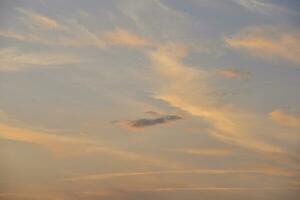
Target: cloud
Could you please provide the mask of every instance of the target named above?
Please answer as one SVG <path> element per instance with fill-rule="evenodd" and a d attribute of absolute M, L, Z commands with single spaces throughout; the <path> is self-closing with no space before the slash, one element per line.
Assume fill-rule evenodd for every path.
<path fill-rule="evenodd" d="M 116 28 L 114 31 L 110 32 L 106 32 L 104 35 L 103 40 L 110 44 L 117 45 L 123 45 L 132 47 L 136 47 L 143 46 L 141 47 L 148 46 L 152 46 L 153 44 L 153 43 L 144 38 L 138 36 L 130 32 L 120 28 Z"/>
<path fill-rule="evenodd" d="M 261 190 L 263 191 L 272 190 L 276 191 L 281 190 L 291 190 L 291 189 L 295 190 L 299 190 L 299 187 L 205 187 L 199 186 L 201 187 L 171 187 L 159 188 L 149 189 L 146 191 L 159 192 L 163 192 L 182 191 L 254 191 Z"/>
<path fill-rule="evenodd" d="M 200 149 L 190 148 L 179 148 L 174 150 L 177 152 L 188 154 L 195 155 L 213 156 L 227 156 L 232 154 L 233 152 L 231 150 L 225 149 L 204 149 L 198 148 Z"/>
<path fill-rule="evenodd" d="M 278 124 L 284 126 L 291 127 L 300 128 L 300 116 L 292 115 L 294 114 L 290 113 L 280 110 L 275 110 L 271 112 L 270 111 L 269 115 L 272 120 Z"/>
<path fill-rule="evenodd" d="M 211 174 L 215 175 L 230 174 L 258 174 L 284 176 L 294 176 L 293 172 L 278 168 L 274 168 L 277 170 L 269 170 L 268 168 L 258 168 L 254 169 L 191 169 L 175 170 L 153 171 L 131 172 L 122 172 L 108 173 L 98 174 L 88 175 L 71 178 L 66 178 L 62 180 L 65 181 L 87 181 L 104 180 L 114 178 L 128 177 L 139 176 L 147 176 L 152 175 L 150 176 L 157 175 L 172 175 L 199 174 Z M 273 169 L 273 167 L 269 168 Z"/>
<path fill-rule="evenodd" d="M 235 69 L 221 69 L 217 71 L 218 74 L 225 77 L 230 78 L 243 80 L 248 78 L 250 77 L 250 73 L 248 72 L 243 71 Z"/>
<path fill-rule="evenodd" d="M 172 106 L 180 109 L 200 118 L 205 121 L 210 125 L 210 133 L 217 138 L 225 142 L 240 146 L 257 151 L 275 154 L 285 154 L 286 152 L 281 148 L 275 145 L 269 144 L 258 137 L 259 133 L 255 134 L 258 126 L 265 127 L 265 124 L 261 123 L 262 118 L 254 114 L 240 111 L 228 104 L 224 104 L 220 103 L 215 95 L 216 89 L 209 85 L 210 76 L 207 72 L 198 68 L 196 69 L 192 67 L 184 65 L 182 61 L 187 51 L 184 46 L 176 44 L 171 44 L 167 45 L 164 45 L 148 54 L 153 62 L 155 72 L 160 78 L 155 98 L 167 102 Z"/>
<path fill-rule="evenodd" d="M 281 13 L 285 13 L 290 12 L 289 10 L 285 8 L 278 5 L 269 3 L 263 0 L 232 0 L 232 1 L 245 8 L 251 11 L 259 13 L 266 15 L 272 15 Z"/>
<path fill-rule="evenodd" d="M 30 19 L 31 22 L 30 26 L 31 25 L 38 28 L 44 30 L 53 29 L 57 29 L 61 26 L 60 25 L 56 20 L 52 19 L 49 17 L 30 11 L 21 8 L 17 8 L 18 11 Z M 28 23 L 28 20 L 27 21 Z"/>
<path fill-rule="evenodd" d="M 39 145 L 48 149 L 52 151 L 56 156 L 60 157 L 67 156 L 90 155 L 109 155 L 116 159 L 136 162 L 143 165 L 148 165 L 160 167 L 170 169 L 170 168 L 177 169 L 186 166 L 180 163 L 167 160 L 154 156 L 138 153 L 133 152 L 112 147 L 111 144 L 100 143 L 100 141 L 94 140 L 90 138 L 83 137 L 77 136 L 67 136 L 59 134 L 52 134 L 23 127 L 16 127 L 8 124 L 0 123 L 0 139 L 12 140 L 17 141 L 26 142 Z"/>
<path fill-rule="evenodd" d="M 182 117 L 175 115 L 165 115 L 160 117 L 154 118 L 143 118 L 135 120 L 126 121 L 121 122 L 121 124 L 122 124 L 129 128 L 138 129 L 144 128 L 146 127 L 169 123 L 173 121 L 182 119 Z"/>
<path fill-rule="evenodd" d="M 300 52 L 300 31 L 291 32 L 293 33 L 284 32 L 275 29 L 264 27 L 255 27 L 253 28 L 249 28 L 232 37 L 225 38 L 225 42 L 232 48 L 237 49 L 244 49 L 257 56 L 271 58 L 275 58 L 279 57 L 300 64 L 300 56 L 299 58 Z"/>
<path fill-rule="evenodd" d="M 54 152 L 58 154 L 66 154 L 70 153 L 67 149 L 74 146 L 74 145 L 78 146 L 78 148 L 82 147 L 82 145 L 90 145 L 94 144 L 94 142 L 86 139 L 85 138 L 75 137 L 70 137 L 62 135 L 50 134 L 38 131 L 36 131 L 24 128 L 16 127 L 0 123 L 0 138 L 5 139 L 26 142 L 41 145 L 52 150 Z"/>
<path fill-rule="evenodd" d="M 3 48 L 1 49 L 0 50 L 0 71 L 18 71 L 41 66 L 46 67 L 57 67 L 58 65 L 73 64 L 81 62 L 80 58 L 79 57 L 72 54 L 64 53 L 44 53 L 40 52 L 36 53 L 32 53 L 18 50 L 19 49 L 13 48 Z"/>
<path fill-rule="evenodd" d="M 105 31 L 92 31 L 88 28 L 82 24 L 75 18 L 69 19 L 70 20 L 65 19 L 60 21 L 56 21 L 46 16 L 41 15 L 34 12 L 30 11 L 20 8 L 16 9 L 23 14 L 27 18 L 23 19 L 27 28 L 23 28 L 22 32 L 13 30 L 0 30 L 0 36 L 7 38 L 16 40 L 21 41 L 47 45 L 49 45 L 79 47 L 93 46 L 96 47 L 101 48 L 112 45 L 121 45 L 131 47 L 148 47 L 155 46 L 155 44 L 149 40 L 145 38 L 136 35 L 130 31 L 123 29 L 118 27 L 113 30 Z M 32 29 L 32 27 L 37 27 L 37 29 Z M 53 29 L 55 29 L 55 34 L 53 34 Z"/>

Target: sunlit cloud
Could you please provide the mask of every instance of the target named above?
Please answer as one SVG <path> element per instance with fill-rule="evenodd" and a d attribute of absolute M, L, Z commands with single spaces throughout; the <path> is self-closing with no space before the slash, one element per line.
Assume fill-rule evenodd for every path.
<path fill-rule="evenodd" d="M 240 70 L 234 69 L 221 69 L 216 72 L 221 76 L 223 76 L 229 78 L 235 79 L 239 79 L 243 80 L 249 78 L 251 73 Z"/>
<path fill-rule="evenodd" d="M 115 148 L 110 145 L 101 143 L 92 139 L 81 136 L 67 136 L 59 134 L 52 134 L 40 131 L 33 130 L 28 128 L 21 127 L 17 127 L 2 123 L 0 123 L 0 138 L 2 139 L 25 142 L 40 145 L 52 151 L 55 156 L 62 157 L 68 156 L 89 155 L 109 155 L 117 159 L 136 162 L 144 165 L 148 165 L 161 167 L 166 168 L 171 168 L 175 169 L 184 167 L 184 165 L 179 162 L 163 159 L 155 156 L 147 155 L 140 153 L 131 152 L 126 150 L 122 150 Z"/>
<path fill-rule="evenodd" d="M 130 31 L 117 27 L 115 29 L 106 31 L 100 30 L 92 31 L 84 25 L 79 22 L 76 18 L 68 19 L 61 19 L 56 21 L 47 16 L 45 16 L 20 8 L 16 9 L 26 17 L 24 20 L 27 26 L 27 30 L 21 32 L 12 29 L 0 30 L 0 36 L 11 39 L 15 40 L 46 45 L 65 46 L 76 47 L 83 47 L 92 46 L 96 47 L 101 48 L 112 45 L 122 45 L 130 47 L 148 47 L 155 46 L 155 44 L 149 40 L 145 38 L 138 36 Z M 55 35 L 53 35 L 51 28 L 56 30 Z M 32 29 L 32 26 L 39 28 L 37 29 Z"/>
<path fill-rule="evenodd" d="M 291 113 L 283 111 L 284 110 L 275 110 L 271 112 L 270 111 L 269 115 L 272 120 L 276 123 L 283 126 L 292 127 L 300 128 L 300 116 L 295 115 Z"/>
<path fill-rule="evenodd" d="M 287 32 L 278 30 L 278 29 L 262 27 L 262 28 L 257 27 L 253 28 L 249 28 L 236 35 L 232 37 L 228 37 L 224 40 L 231 48 L 238 49 L 244 49 L 248 51 L 254 55 L 261 57 L 273 58 L 273 59 L 278 57 L 283 58 L 296 63 L 300 63 L 299 54 L 300 56 L 300 44 L 299 35 L 300 35 L 299 31 L 293 32 Z"/>
<path fill-rule="evenodd" d="M 43 30 L 54 29 L 56 29 L 60 27 L 60 23 L 55 20 L 50 18 L 51 17 L 46 16 L 30 11 L 21 8 L 17 8 L 18 11 L 24 15 L 29 18 L 32 23 L 28 25 L 36 27 Z M 28 20 L 27 21 L 28 23 Z"/>
<path fill-rule="evenodd" d="M 226 149 L 212 149 L 194 148 L 178 148 L 174 150 L 174 151 L 178 152 L 192 155 L 213 156 L 226 156 L 231 155 L 234 153 L 230 150 Z"/>
<path fill-rule="evenodd" d="M 134 47 L 135 46 L 139 47 L 140 46 L 144 47 L 145 46 L 151 46 L 154 44 L 152 43 L 146 39 L 138 36 L 130 32 L 120 28 L 116 28 L 114 31 L 108 32 L 104 34 L 104 36 L 103 40 L 106 41 L 111 44 L 122 45 Z"/>
<path fill-rule="evenodd" d="M 201 187 L 172 187 L 158 188 L 150 189 L 147 191 L 158 192 L 171 192 L 190 191 L 231 191 L 257 191 L 261 190 L 263 191 L 272 190 L 276 191 L 281 190 L 299 190 L 299 187 L 203 187 L 199 186 Z"/>
<path fill-rule="evenodd" d="M 193 169 L 175 170 L 153 171 L 131 172 L 119 172 L 111 173 L 95 174 L 76 177 L 63 179 L 63 181 L 91 181 L 104 180 L 114 178 L 122 178 L 137 176 L 151 176 L 156 175 L 154 176 L 165 175 L 175 175 L 198 174 L 220 175 L 227 174 L 262 174 L 266 175 L 289 176 L 293 176 L 294 174 L 293 172 L 286 170 L 282 169 L 270 170 L 267 168 L 258 168 L 254 169 Z"/>
<path fill-rule="evenodd" d="M 168 103 L 172 106 L 176 107 L 210 123 L 212 127 L 210 133 L 217 138 L 225 142 L 241 146 L 259 151 L 280 154 L 286 153 L 281 148 L 260 140 L 253 135 L 253 130 L 257 127 L 260 122 L 260 118 L 248 113 L 240 112 L 228 105 L 219 104 L 215 95 L 211 95 L 215 89 L 209 85 L 209 75 L 205 71 L 192 68 L 183 64 L 182 59 L 185 55 L 187 51 L 184 47 L 172 44 L 169 46 L 165 45 L 150 54 L 150 57 L 154 64 L 154 69 L 162 79 L 161 88 L 159 88 L 155 98 L 162 100 Z"/>

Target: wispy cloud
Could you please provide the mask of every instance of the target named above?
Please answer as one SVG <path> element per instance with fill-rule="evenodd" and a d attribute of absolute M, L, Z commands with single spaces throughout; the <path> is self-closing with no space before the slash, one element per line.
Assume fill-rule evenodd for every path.
<path fill-rule="evenodd" d="M 257 127 L 260 122 L 260 118 L 244 112 L 240 112 L 230 106 L 219 104 L 215 95 L 210 95 L 215 89 L 209 85 L 209 75 L 205 71 L 192 68 L 183 64 L 182 61 L 187 51 L 184 47 L 172 44 L 170 45 L 165 45 L 150 54 L 150 58 L 153 60 L 155 70 L 161 78 L 161 83 L 162 87 L 158 89 L 155 98 L 162 100 L 173 106 L 183 110 L 206 121 L 211 124 L 211 128 L 210 133 L 219 139 L 229 143 L 242 146 L 258 151 L 280 154 L 286 153 L 285 151 L 279 147 L 267 143 L 253 135 L 253 130 Z"/>
<path fill-rule="evenodd" d="M 231 69 L 221 69 L 217 71 L 218 74 L 225 77 L 230 78 L 243 80 L 248 78 L 250 77 L 250 73 L 249 72 L 241 71 L 243 70 Z"/>
<path fill-rule="evenodd" d="M 42 15 L 37 13 L 20 8 L 16 9 L 26 17 L 23 20 L 27 28 L 22 31 L 22 32 L 11 29 L 5 30 L 0 30 L 0 36 L 7 38 L 16 40 L 21 41 L 34 43 L 46 45 L 69 46 L 74 47 L 81 47 L 92 46 L 96 47 L 101 48 L 112 45 L 121 45 L 131 47 L 150 47 L 156 45 L 148 39 L 138 36 L 130 31 L 126 30 L 122 28 L 118 27 L 112 30 L 103 31 L 98 30 L 92 31 L 84 25 L 79 22 L 76 18 L 55 20 L 47 16 Z M 53 36 L 53 30 L 51 29 L 55 29 L 55 33 Z M 32 29 L 32 27 L 37 27 L 36 29 Z"/>
<path fill-rule="evenodd" d="M 139 47 L 140 46 L 144 47 L 147 46 L 153 46 L 153 43 L 144 38 L 138 36 L 130 32 L 120 28 L 116 28 L 114 31 L 108 32 L 104 34 L 103 40 L 110 44 L 122 45 L 134 47 L 135 46 Z"/>
<path fill-rule="evenodd" d="M 299 190 L 299 187 L 204 187 L 200 186 L 198 187 L 170 187 L 160 188 L 148 189 L 147 191 L 157 192 L 161 192 L 188 191 L 256 191 L 260 190 L 264 191 L 271 190 L 277 191 L 278 190 Z"/>
<path fill-rule="evenodd" d="M 24 70 L 30 68 L 41 67 L 56 67 L 61 65 L 72 64 L 78 63 L 83 61 L 77 56 L 72 54 L 66 53 L 51 53 L 33 52 L 35 53 L 26 52 L 19 50 L 16 48 L 3 48 L 1 49 L 0 50 L 0 71 L 17 71 Z"/>
<path fill-rule="evenodd" d="M 193 169 L 175 170 L 153 171 L 131 172 L 121 172 L 111 173 L 95 174 L 63 179 L 65 181 L 89 181 L 102 180 L 114 178 L 128 177 L 137 176 L 162 175 L 167 174 L 174 175 L 199 174 L 211 174 L 215 175 L 230 174 L 261 174 L 268 175 L 289 176 L 293 176 L 294 174 L 293 172 L 282 169 L 278 169 L 271 171 L 268 170 L 268 168 L 263 169 L 257 168 L 255 169 Z"/>
<path fill-rule="evenodd" d="M 210 149 L 192 148 L 177 148 L 179 149 L 175 149 L 174 151 L 187 154 L 196 155 L 213 156 L 226 156 L 231 155 L 234 153 L 230 150 L 226 149 Z"/>
<path fill-rule="evenodd" d="M 30 11 L 20 8 L 15 9 L 17 10 L 25 16 L 29 18 L 31 23 L 29 25 L 43 30 L 56 29 L 60 28 L 60 26 L 59 22 L 47 16 L 35 13 L 35 12 Z M 29 22 L 28 19 L 27 22 Z"/>
<path fill-rule="evenodd" d="M 254 55 L 262 57 L 273 58 L 280 57 L 292 61 L 296 63 L 300 63 L 300 57 L 299 59 L 300 51 L 300 44 L 299 35 L 300 35 L 299 31 L 291 32 L 284 32 L 277 29 L 264 27 L 256 27 L 254 28 L 249 28 L 232 37 L 225 38 L 225 42 L 232 48 L 239 49 L 244 49 L 248 51 Z"/>
<path fill-rule="evenodd" d="M 269 115 L 272 120 L 278 124 L 283 126 L 292 127 L 300 128 L 300 116 L 295 115 L 291 113 L 281 110 L 275 110 L 271 112 L 270 111 Z"/>
<path fill-rule="evenodd" d="M 288 9 L 275 4 L 270 3 L 264 0 L 232 0 L 232 1 L 249 10 L 255 12 L 260 13 L 266 15 L 272 15 L 284 13 L 290 12 Z"/>
<path fill-rule="evenodd" d="M 143 165 L 147 165 L 156 166 L 169 169 L 170 168 L 175 169 L 185 167 L 180 163 L 171 161 L 154 156 L 148 155 L 141 153 L 137 153 L 112 147 L 112 145 L 106 144 L 89 138 L 77 136 L 67 136 L 60 134 L 52 134 L 23 127 L 19 127 L 13 126 L 8 124 L 0 123 L 0 138 L 9 140 L 25 142 L 40 145 L 54 152 L 56 156 L 61 157 L 67 156 L 90 155 L 109 155 L 119 160 L 133 161 L 139 163 Z"/>

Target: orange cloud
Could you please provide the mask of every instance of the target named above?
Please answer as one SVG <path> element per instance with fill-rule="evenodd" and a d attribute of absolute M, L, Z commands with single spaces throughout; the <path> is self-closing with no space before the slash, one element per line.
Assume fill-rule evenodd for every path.
<path fill-rule="evenodd" d="M 59 134 L 50 134 L 45 132 L 32 130 L 27 128 L 17 127 L 1 123 L 0 124 L 0 138 L 10 140 L 20 141 L 40 145 L 43 147 L 45 147 L 55 153 L 55 155 L 60 157 L 62 156 L 93 155 L 103 155 L 101 154 L 109 155 L 120 160 L 128 160 L 140 163 L 146 165 L 156 166 L 164 168 L 172 168 L 174 169 L 186 166 L 180 163 L 167 160 L 154 156 L 122 150 L 112 147 L 112 145 L 104 144 L 99 144 L 99 142 L 85 137 L 74 136 L 72 137 Z"/>
<path fill-rule="evenodd" d="M 231 150 L 225 149 L 205 149 L 197 148 L 199 149 L 191 148 L 179 148 L 174 150 L 177 152 L 179 152 L 193 155 L 197 155 L 212 156 L 227 156 L 232 154 L 233 152 Z"/>
<path fill-rule="evenodd" d="M 111 44 L 119 45 L 123 45 L 133 47 L 137 47 L 142 46 L 140 47 L 147 46 L 152 46 L 153 44 L 149 41 L 130 32 L 120 28 L 117 28 L 117 29 L 111 32 L 108 32 L 104 34 L 104 36 L 103 40 L 106 41 Z"/>
<path fill-rule="evenodd" d="M 25 9 L 17 8 L 17 10 L 29 18 L 32 24 L 30 25 L 33 25 L 38 28 L 41 29 L 45 30 L 50 29 L 56 29 L 60 27 L 60 25 L 56 20 L 52 19 L 49 17 L 26 10 Z"/>
<path fill-rule="evenodd" d="M 270 113 L 269 114 L 270 118 L 275 122 L 280 125 L 289 127 L 293 127 L 300 128 L 300 116 L 297 116 L 287 112 L 279 110 L 275 110 Z"/>
<path fill-rule="evenodd" d="M 267 28 L 250 28 L 240 33 L 235 36 L 226 38 L 225 41 L 231 48 L 240 49 L 244 49 L 250 52 L 255 55 L 260 56 L 272 58 L 278 57 L 292 61 L 296 63 L 300 63 L 300 42 L 299 38 L 300 32 L 290 33 L 283 33 L 278 30 Z"/>
<path fill-rule="evenodd" d="M 152 171 L 130 172 L 120 172 L 110 173 L 96 174 L 76 177 L 63 179 L 63 181 L 87 181 L 102 180 L 114 178 L 128 177 L 137 176 L 148 176 L 169 174 L 170 175 L 178 175 L 183 174 L 181 175 L 190 174 L 212 174 L 216 175 L 229 174 L 258 174 L 284 176 L 292 176 L 296 175 L 293 172 L 278 168 L 274 169 L 271 171 L 270 172 L 268 168 L 256 168 L 252 169 L 192 169 L 174 170 Z"/>
<path fill-rule="evenodd" d="M 257 137 L 253 133 L 257 126 L 262 126 L 260 117 L 249 113 L 241 112 L 226 104 L 224 105 L 220 104 L 217 97 L 214 94 L 216 90 L 209 85 L 209 74 L 205 71 L 193 68 L 189 66 L 185 66 L 182 61 L 187 51 L 183 46 L 174 44 L 165 45 L 150 53 L 149 55 L 153 62 L 155 71 L 161 78 L 161 86 L 156 93 L 155 98 L 165 101 L 171 105 L 187 112 L 207 122 L 211 125 L 210 133 L 217 138 L 225 142 L 241 146 L 258 151 L 279 154 L 283 154 L 286 152 L 279 147 L 269 144 Z"/>

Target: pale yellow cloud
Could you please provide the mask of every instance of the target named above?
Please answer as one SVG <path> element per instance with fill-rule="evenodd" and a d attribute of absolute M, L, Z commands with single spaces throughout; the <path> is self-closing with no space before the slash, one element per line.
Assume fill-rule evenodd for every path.
<path fill-rule="evenodd" d="M 59 22 L 47 16 L 42 15 L 37 13 L 20 8 L 18 8 L 16 9 L 30 19 L 31 25 L 40 29 L 46 30 L 51 29 L 56 29 L 60 27 L 60 26 Z M 27 21 L 28 23 L 28 20 Z"/>
<path fill-rule="evenodd" d="M 272 120 L 278 124 L 283 126 L 292 127 L 300 128 L 300 116 L 295 115 L 291 113 L 280 110 L 275 110 L 271 112 L 270 111 L 269 115 Z"/>
<path fill-rule="evenodd" d="M 192 148 L 179 148 L 174 150 L 177 152 L 188 154 L 195 155 L 213 156 L 226 156 L 231 155 L 234 153 L 230 150 L 226 149 L 210 149 Z"/>
<path fill-rule="evenodd" d="M 240 49 L 244 49 L 248 51 L 257 56 L 263 57 L 274 58 L 278 57 L 292 61 L 296 63 L 300 63 L 300 32 L 296 31 L 291 33 L 281 31 L 277 29 L 264 27 L 260 28 L 256 27 L 257 28 L 251 28 L 247 29 L 236 35 L 232 37 L 228 37 L 224 40 L 231 48 Z"/>

